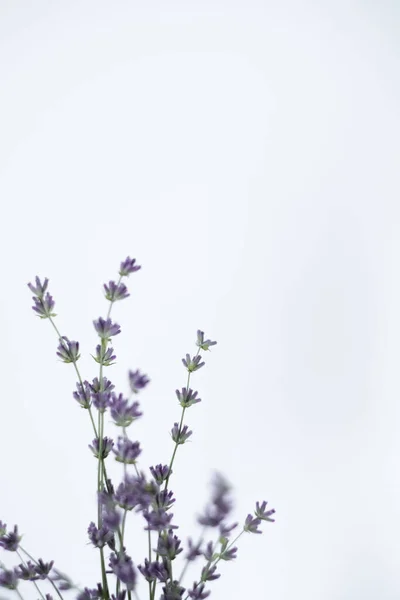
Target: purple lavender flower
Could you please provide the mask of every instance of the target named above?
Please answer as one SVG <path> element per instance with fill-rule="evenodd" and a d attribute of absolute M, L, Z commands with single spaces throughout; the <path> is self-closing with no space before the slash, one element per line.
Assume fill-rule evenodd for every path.
<path fill-rule="evenodd" d="M 22 538 L 18 533 L 18 527 L 16 524 L 13 531 L 3 535 L 0 539 L 0 544 L 5 550 L 10 551 L 14 551 L 18 550 L 19 544 Z"/>
<path fill-rule="evenodd" d="M 223 523 L 221 523 L 219 527 L 220 531 L 220 536 L 226 538 L 228 538 L 231 532 L 237 527 L 238 523 L 236 522 L 229 526 Z"/>
<path fill-rule="evenodd" d="M 119 510 L 114 506 L 110 506 L 108 507 L 103 507 L 102 515 L 103 525 L 108 529 L 112 531 L 117 531 L 121 522 L 121 516 Z M 109 544 L 111 548 L 111 544 L 109 543 Z"/>
<path fill-rule="evenodd" d="M 38 276 L 37 277 L 36 275 L 35 280 L 36 285 L 34 285 L 30 283 L 27 284 L 32 293 L 40 299 L 42 299 L 47 289 L 49 280 L 45 278 L 42 284 Z"/>
<path fill-rule="evenodd" d="M 135 586 L 136 582 L 136 573 L 133 564 L 132 560 L 129 556 L 124 553 L 120 553 L 119 555 L 112 553 L 109 560 L 109 564 L 112 570 L 117 577 L 121 582 L 125 584 L 128 590 L 133 590 Z"/>
<path fill-rule="evenodd" d="M 168 510 L 175 502 L 175 498 L 173 498 L 173 492 L 167 489 L 163 489 L 156 493 L 155 497 L 154 506 L 159 509 Z"/>
<path fill-rule="evenodd" d="M 116 335 L 121 332 L 120 326 L 117 324 L 112 322 L 110 318 L 104 319 L 101 316 L 97 321 L 93 321 L 94 326 L 99 336 L 103 340 L 108 341 L 111 337 Z"/>
<path fill-rule="evenodd" d="M 111 600 L 125 600 L 126 598 L 126 590 L 123 590 L 119 592 L 115 595 L 113 593 L 111 596 Z"/>
<path fill-rule="evenodd" d="M 97 377 L 95 377 L 92 382 L 92 384 L 89 384 L 90 388 L 93 393 L 96 393 L 100 391 L 111 392 L 115 387 L 106 377 L 102 377 L 101 383 Z"/>
<path fill-rule="evenodd" d="M 177 555 L 183 551 L 181 547 L 180 549 L 181 541 L 177 536 L 173 534 L 172 527 L 166 533 L 159 535 L 157 549 L 155 550 L 159 555 L 168 559 L 169 560 L 174 560 Z"/>
<path fill-rule="evenodd" d="M 177 444 L 184 444 L 188 438 L 194 433 L 190 430 L 188 430 L 188 425 L 184 425 L 180 430 L 178 423 L 174 423 L 174 427 L 171 430 L 171 434 L 173 441 Z"/>
<path fill-rule="evenodd" d="M 275 522 L 275 519 L 269 518 L 276 512 L 274 508 L 267 511 L 266 510 L 267 502 L 263 501 L 260 507 L 260 502 L 256 502 L 256 508 L 255 513 L 256 517 L 262 520 L 263 521 Z"/>
<path fill-rule="evenodd" d="M 150 531 L 156 531 L 160 532 L 167 529 L 175 529 L 178 527 L 171 524 L 171 521 L 173 517 L 173 513 L 168 513 L 163 509 L 158 509 L 150 511 L 146 510 L 142 513 L 147 522 L 147 527 L 145 527 L 145 530 Z"/>
<path fill-rule="evenodd" d="M 111 394 L 110 392 L 106 391 L 101 391 L 93 393 L 92 392 L 92 396 L 93 404 L 97 409 L 100 413 L 104 413 L 109 406 L 110 406 Z"/>
<path fill-rule="evenodd" d="M 238 549 L 237 547 L 232 547 L 234 548 L 225 549 L 220 555 L 220 559 L 227 561 L 228 561 L 232 560 L 236 558 L 236 554 Z"/>
<path fill-rule="evenodd" d="M 170 575 L 168 567 L 168 563 L 165 559 L 163 563 L 161 563 L 158 561 L 151 562 L 146 558 L 144 562 L 144 566 L 138 564 L 138 569 L 148 582 L 156 581 L 156 579 L 162 582 L 166 582 Z"/>
<path fill-rule="evenodd" d="M 102 588 L 101 584 L 98 584 L 98 587 L 94 589 L 84 588 L 84 590 L 78 594 L 77 599 L 78 600 L 99 600 L 104 597 Z"/>
<path fill-rule="evenodd" d="M 122 276 L 129 276 L 129 274 L 137 271 L 142 268 L 140 267 L 142 266 L 135 265 L 136 259 L 132 259 L 128 256 L 122 263 L 121 261 L 119 273 Z"/>
<path fill-rule="evenodd" d="M 102 443 L 102 457 L 103 459 L 107 457 L 112 449 L 114 444 L 113 440 L 105 436 Z M 92 444 L 88 445 L 89 448 L 97 459 L 99 458 L 100 446 L 100 442 L 99 438 L 95 438 L 92 442 Z"/>
<path fill-rule="evenodd" d="M 187 368 L 188 372 L 193 372 L 199 369 L 203 366 L 205 365 L 205 361 L 200 363 L 201 359 L 201 355 L 194 356 L 192 359 L 189 354 L 186 354 L 186 358 L 182 360 L 183 365 Z"/>
<path fill-rule="evenodd" d="M 115 595 L 113 594 L 112 593 L 111 600 L 125 600 L 126 598 L 126 590 L 123 590 L 119 592 Z"/>
<path fill-rule="evenodd" d="M 192 561 L 196 559 L 197 557 L 202 555 L 202 552 L 201 547 L 202 541 L 201 541 L 196 544 L 194 544 L 192 538 L 188 538 L 188 550 L 185 556 L 185 557 L 188 561 Z"/>
<path fill-rule="evenodd" d="M 190 388 L 183 387 L 182 391 L 176 390 L 177 397 L 180 404 L 183 408 L 187 408 L 196 403 L 202 402 L 200 398 L 197 398 L 198 392 L 193 390 Z"/>
<path fill-rule="evenodd" d="M 216 560 L 218 556 L 218 554 L 214 553 L 214 545 L 212 541 L 209 541 L 207 544 L 205 549 L 203 553 L 205 559 L 209 562 Z"/>
<path fill-rule="evenodd" d="M 116 359 L 116 355 L 113 354 L 114 350 L 113 348 L 104 348 L 100 345 L 96 345 L 96 356 L 91 355 L 96 362 L 104 366 L 109 366 L 113 365 Z"/>
<path fill-rule="evenodd" d="M 135 464 L 137 458 L 141 453 L 140 445 L 139 442 L 131 442 L 128 438 L 119 436 L 117 444 L 117 450 L 113 449 L 114 454 L 117 461 L 122 463 L 129 464 Z"/>
<path fill-rule="evenodd" d="M 78 391 L 73 392 L 73 396 L 75 400 L 79 403 L 82 408 L 87 409 L 91 406 L 91 386 L 86 380 L 82 383 L 84 384 L 78 383 L 76 385 Z"/>
<path fill-rule="evenodd" d="M 52 312 L 54 308 L 55 304 L 52 296 L 48 292 L 43 298 L 33 297 L 33 300 L 35 304 L 32 308 L 42 320 L 43 319 L 57 316 Z"/>
<path fill-rule="evenodd" d="M 39 579 L 43 580 L 47 578 L 53 566 L 54 562 L 55 561 L 51 561 L 48 563 L 46 563 L 41 559 L 40 558 L 35 566 L 36 573 L 38 574 Z"/>
<path fill-rule="evenodd" d="M 19 579 L 30 581 L 35 581 L 39 578 L 36 571 L 36 567 L 31 561 L 27 561 L 27 563 L 25 564 L 19 564 L 18 566 L 18 570 L 16 570 L 16 573 Z"/>
<path fill-rule="evenodd" d="M 133 393 L 138 393 L 142 389 L 147 386 L 150 381 L 147 375 L 143 374 L 138 370 L 134 371 L 130 370 L 129 373 L 129 380 L 130 388 Z"/>
<path fill-rule="evenodd" d="M 215 527 L 220 526 L 232 509 L 232 502 L 229 496 L 230 487 L 226 480 L 220 474 L 216 474 L 213 483 L 213 491 L 211 501 L 209 505 L 206 508 L 203 515 L 198 518 L 198 522 L 204 526 Z"/>
<path fill-rule="evenodd" d="M 114 538 L 114 532 L 103 525 L 99 530 L 92 521 L 87 530 L 89 538 L 94 547 L 101 548 L 110 543 Z"/>
<path fill-rule="evenodd" d="M 138 409 L 140 403 L 136 402 L 129 406 L 129 402 L 127 398 L 126 400 L 121 393 L 117 396 L 115 393 L 112 393 L 110 403 L 110 408 L 111 416 L 115 424 L 118 426 L 126 427 L 130 425 L 135 419 L 139 418 L 142 414 Z"/>
<path fill-rule="evenodd" d="M 204 341 L 204 332 L 198 329 L 197 334 L 197 338 L 196 345 L 200 348 L 205 351 L 209 350 L 209 347 L 217 344 L 217 342 L 216 341 L 212 341 L 208 339 Z"/>
<path fill-rule="evenodd" d="M 183 596 L 185 589 L 184 587 L 180 586 L 178 581 L 174 580 L 173 582 L 169 581 L 163 588 L 163 594 L 161 595 L 159 600 L 180 600 Z"/>
<path fill-rule="evenodd" d="M 0 569 L 0 587 L 4 587 L 11 590 L 15 590 L 17 588 L 18 582 L 18 578 L 16 573 L 15 570 L 8 570 L 4 568 Z"/>
<path fill-rule="evenodd" d="M 146 510 L 154 501 L 155 496 L 158 491 L 158 487 L 153 481 L 147 482 L 143 474 L 139 476 L 133 476 L 129 475 L 125 477 L 124 481 L 119 485 L 115 494 L 115 500 L 120 507 L 127 510 L 130 510 L 136 507 L 140 510 Z"/>
<path fill-rule="evenodd" d="M 59 358 L 65 363 L 76 363 L 80 357 L 79 350 L 79 342 L 75 341 L 70 341 L 65 335 L 61 339 L 56 353 Z"/>
<path fill-rule="evenodd" d="M 75 587 L 72 581 L 68 576 L 57 569 L 54 568 L 53 571 L 51 578 L 53 582 L 57 582 L 57 586 L 60 591 L 67 591 Z"/>
<path fill-rule="evenodd" d="M 204 591 L 205 583 L 197 583 L 195 582 L 191 590 L 188 590 L 188 596 L 193 600 L 203 600 L 209 596 L 211 592 L 209 591 Z"/>
<path fill-rule="evenodd" d="M 210 581 L 218 579 L 220 576 L 220 574 L 216 573 L 216 565 L 212 565 L 214 566 L 207 566 L 202 569 L 201 576 L 201 581 Z"/>
<path fill-rule="evenodd" d="M 261 519 L 254 517 L 250 514 L 247 515 L 244 526 L 244 531 L 252 533 L 260 534 L 263 532 L 257 528 L 261 523 Z"/>
<path fill-rule="evenodd" d="M 115 281 L 109 281 L 109 285 L 104 284 L 105 296 L 107 300 L 113 302 L 124 299 L 130 296 L 127 289 L 126 285 L 122 283 L 117 284 Z"/>
<path fill-rule="evenodd" d="M 152 465 L 150 468 L 151 473 L 153 476 L 156 482 L 160 485 L 170 476 L 170 470 L 168 465 L 165 465 L 159 464 L 154 467 Z"/>

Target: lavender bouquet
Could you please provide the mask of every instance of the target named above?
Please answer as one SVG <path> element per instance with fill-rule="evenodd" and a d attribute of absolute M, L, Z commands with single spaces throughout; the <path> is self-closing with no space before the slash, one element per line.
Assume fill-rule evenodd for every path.
<path fill-rule="evenodd" d="M 72 364 L 78 381 L 72 398 L 87 412 L 94 438 L 89 447 L 97 461 L 97 518 L 89 524 L 87 531 L 89 542 L 99 551 L 100 581 L 96 587 L 81 588 L 55 567 L 53 561 L 36 560 L 21 544 L 22 537 L 16 524 L 11 530 L 0 520 L 0 546 L 6 551 L 17 554 L 19 564 L 10 569 L 0 562 L 0 588 L 11 591 L 11 597 L 23 598 L 19 585 L 20 580 L 30 581 L 35 588 L 35 597 L 44 600 L 64 599 L 71 590 L 77 600 L 139 600 L 138 589 L 139 577 L 145 582 L 148 600 L 202 600 L 210 595 L 209 583 L 220 577 L 218 562 L 235 560 L 237 551 L 236 542 L 244 532 L 259 534 L 262 521 L 273 522 L 274 509 L 267 509 L 267 501 L 257 502 L 254 514 L 248 514 L 238 534 L 231 540 L 232 533 L 239 524 L 229 522 L 232 505 L 229 485 L 223 476 L 218 474 L 214 478 L 211 499 L 197 520 L 202 527 L 202 532 L 198 540 L 188 539 L 181 572 L 177 575 L 175 559 L 184 551 L 171 510 L 175 500 L 170 483 L 178 447 L 184 444 L 193 433 L 184 422 L 186 411 L 202 400 L 190 386 L 192 373 L 205 366 L 199 351 L 209 351 L 217 342 L 206 339 L 203 331 L 197 330 L 197 351 L 194 355 L 188 354 L 181 360 L 187 373 L 186 385 L 175 392 L 181 408 L 181 416 L 171 429 L 172 453 L 169 463 L 151 466 L 147 474 L 139 468 L 140 442 L 129 439 L 127 430 L 142 414 L 138 401 L 133 399 L 149 384 L 149 378 L 138 370 L 129 372 L 130 398 L 115 392 L 115 386 L 104 374 L 105 368 L 111 366 L 117 358 L 110 341 L 122 332 L 120 326 L 111 320 L 111 311 L 115 302 L 126 299 L 129 293 L 123 280 L 140 269 L 135 259 L 127 258 L 120 265 L 118 281 L 104 284 L 105 297 L 109 304 L 105 319 L 100 317 L 92 323 L 100 339 L 92 358 L 99 364 L 99 375 L 90 382 L 83 379 L 77 364 L 80 358 L 79 343 L 61 334 L 55 323 L 54 301 L 48 290 L 48 278 L 42 282 L 38 277 L 27 285 L 33 294 L 33 310 L 42 319 L 47 319 L 54 329 L 58 339 L 57 355 L 63 362 Z M 143 521 L 147 536 L 146 556 L 136 568 L 127 547 L 129 543 L 125 535 L 127 514 L 135 512 Z M 122 480 L 116 487 L 107 473 L 106 461 L 112 457 L 123 465 Z M 182 584 L 189 564 L 197 560 L 201 564 L 195 581 L 187 587 Z M 119 434 L 115 440 L 105 434 L 105 415 L 107 411 Z M 43 592 L 43 585 L 52 588 L 52 593 Z M 214 532 L 210 541 L 205 535 Z M 138 548 L 131 549 L 137 556 Z"/>

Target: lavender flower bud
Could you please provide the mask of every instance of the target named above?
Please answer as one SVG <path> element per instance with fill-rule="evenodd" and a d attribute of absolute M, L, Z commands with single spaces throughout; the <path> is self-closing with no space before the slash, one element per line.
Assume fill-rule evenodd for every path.
<path fill-rule="evenodd" d="M 17 588 L 18 582 L 18 578 L 16 573 L 15 570 L 9 570 L 2 568 L 0 571 L 0 587 L 4 587 L 11 590 L 15 590 Z"/>
<path fill-rule="evenodd" d="M 82 408 L 87 409 L 91 406 L 91 388 L 89 383 L 85 380 L 82 385 L 80 382 L 76 384 L 78 392 L 73 392 L 73 396 L 75 400 L 79 403 Z"/>
<path fill-rule="evenodd" d="M 161 556 L 165 557 L 170 560 L 174 560 L 177 555 L 184 550 L 180 548 L 181 542 L 177 536 L 172 534 L 174 533 L 171 527 L 167 532 L 159 536 L 158 541 L 157 549 L 155 551 Z"/>
<path fill-rule="evenodd" d="M 46 563 L 41 559 L 40 558 L 35 566 L 36 573 L 38 574 L 39 579 L 43 580 L 47 578 L 53 566 L 54 562 L 55 561 L 51 561 L 48 563 Z"/>
<path fill-rule="evenodd" d="M 173 492 L 167 489 L 163 489 L 155 494 L 155 500 L 154 504 L 155 508 L 167 510 L 175 503 L 175 498 L 173 498 Z"/>
<path fill-rule="evenodd" d="M 144 510 L 143 515 L 146 520 L 148 524 L 145 530 L 150 531 L 156 531 L 160 532 L 167 529 L 177 529 L 178 527 L 171 524 L 171 521 L 173 517 L 173 513 L 168 513 L 163 509 L 155 509 L 157 510 L 150 511 Z"/>
<path fill-rule="evenodd" d="M 115 323 L 113 324 L 110 318 L 106 320 L 101 317 L 97 321 L 93 321 L 94 326 L 99 336 L 103 340 L 108 341 L 111 337 L 116 335 L 121 332 L 120 326 Z"/>
<path fill-rule="evenodd" d="M 169 581 L 163 588 L 163 594 L 161 595 L 159 600 L 180 600 L 183 596 L 185 589 L 184 587 L 180 586 L 178 581 L 174 580 L 173 582 Z"/>
<path fill-rule="evenodd" d="M 110 405 L 111 393 L 107 391 L 100 391 L 92 394 L 93 405 L 94 405 L 100 413 L 104 413 L 109 406 Z"/>
<path fill-rule="evenodd" d="M 257 518 L 255 518 L 250 514 L 247 515 L 244 526 L 244 531 L 252 533 L 260 534 L 263 532 L 257 528 L 261 524 L 261 519 Z"/>
<path fill-rule="evenodd" d="M 194 433 L 190 430 L 188 430 L 188 425 L 184 425 L 180 430 L 178 423 L 174 423 L 174 427 L 171 430 L 171 434 L 173 441 L 177 444 L 184 444 L 188 438 Z"/>
<path fill-rule="evenodd" d="M 201 581 L 210 581 L 218 579 L 221 575 L 216 573 L 216 565 L 215 565 L 207 567 L 207 566 L 202 569 L 201 576 Z"/>
<path fill-rule="evenodd" d="M 209 350 L 209 347 L 217 344 L 217 342 L 216 341 L 212 341 L 208 339 L 204 341 L 204 332 L 198 329 L 197 334 L 197 338 L 196 345 L 200 348 L 205 351 Z"/>
<path fill-rule="evenodd" d="M 129 556 L 124 553 L 116 554 L 112 553 L 109 560 L 109 564 L 112 570 L 116 576 L 121 582 L 125 584 L 128 590 L 133 590 L 135 586 L 136 582 L 136 573 L 133 565 L 132 560 Z"/>
<path fill-rule="evenodd" d="M 196 390 L 195 392 L 190 388 L 183 387 L 182 391 L 176 390 L 177 397 L 180 404 L 183 408 L 187 408 L 196 403 L 201 402 L 201 399 L 196 397 L 198 393 Z"/>
<path fill-rule="evenodd" d="M 267 502 L 263 501 L 260 507 L 260 502 L 256 502 L 256 508 L 255 513 L 256 517 L 262 520 L 263 521 L 275 522 L 275 519 L 269 518 L 276 512 L 274 508 L 267 511 L 266 510 Z"/>
<path fill-rule="evenodd" d="M 91 355 L 96 362 L 104 366 L 109 366 L 113 365 L 116 358 L 116 355 L 113 354 L 114 350 L 113 348 L 104 348 L 100 345 L 96 345 L 96 356 Z"/>
<path fill-rule="evenodd" d="M 168 567 L 168 563 L 165 559 L 163 563 L 157 561 L 151 562 L 145 557 L 145 562 L 144 566 L 138 564 L 138 569 L 148 582 L 152 582 L 156 580 L 156 579 L 162 582 L 166 582 L 170 575 Z"/>
<path fill-rule="evenodd" d="M 70 341 L 65 335 L 61 339 L 56 353 L 59 358 L 65 363 L 76 363 L 80 357 L 79 350 L 79 342 L 75 341 Z"/>
<path fill-rule="evenodd" d="M 122 463 L 129 464 L 135 464 L 137 458 L 141 453 L 140 445 L 139 442 L 131 442 L 128 438 L 124 437 L 118 437 L 117 447 L 118 446 L 117 450 L 113 449 L 117 461 Z"/>
<path fill-rule="evenodd" d="M 16 573 L 19 579 L 25 580 L 28 581 L 35 581 L 39 578 L 37 574 L 35 565 L 30 561 L 26 561 L 28 562 L 24 565 L 25 564 L 19 564 Z"/>
<path fill-rule="evenodd" d="M 3 535 L 0 539 L 0 544 L 5 550 L 10 551 L 14 551 L 18 550 L 19 544 L 22 538 L 18 533 L 18 526 L 15 524 L 13 532 L 9 532 L 8 534 Z"/>
<path fill-rule="evenodd" d="M 96 393 L 100 391 L 111 392 L 115 387 L 106 377 L 102 377 L 101 384 L 98 379 L 99 378 L 95 377 L 92 382 L 92 384 L 89 384 L 92 391 L 92 392 Z"/>
<path fill-rule="evenodd" d="M 220 474 L 216 474 L 213 483 L 213 491 L 211 501 L 205 510 L 203 515 L 198 518 L 198 522 L 204 526 L 217 527 L 221 525 L 232 509 L 232 502 L 229 496 L 230 487 L 226 480 Z"/>
<path fill-rule="evenodd" d="M 169 477 L 170 473 L 170 469 L 169 469 L 168 465 L 163 465 L 159 464 L 154 467 L 152 465 L 150 468 L 151 473 L 153 476 L 156 482 L 160 485 Z"/>
<path fill-rule="evenodd" d="M 205 361 L 200 363 L 201 359 L 201 355 L 194 356 L 192 359 L 189 354 L 186 354 L 186 358 L 182 360 L 183 365 L 187 368 L 188 372 L 193 372 L 199 369 L 203 366 L 205 365 Z"/>
<path fill-rule="evenodd" d="M 238 549 L 237 547 L 232 547 L 234 548 L 227 549 L 220 553 L 220 559 L 227 561 L 228 561 L 232 560 L 236 558 L 236 554 Z"/>
<path fill-rule="evenodd" d="M 105 296 L 107 300 L 113 302 L 124 299 L 130 296 L 127 289 L 126 285 L 122 283 L 117 284 L 115 281 L 109 281 L 109 285 L 104 284 Z"/>
<path fill-rule="evenodd" d="M 146 374 L 141 374 L 139 370 L 134 371 L 130 370 L 129 373 L 129 380 L 130 388 L 133 393 L 137 393 L 147 385 L 150 381 Z"/>
<path fill-rule="evenodd" d="M 202 555 L 201 545 L 202 543 L 201 541 L 196 544 L 194 544 L 192 538 L 188 538 L 188 549 L 187 553 L 185 557 L 188 561 L 192 561 L 196 559 L 197 557 Z"/>
<path fill-rule="evenodd" d="M 142 268 L 140 267 L 142 266 L 135 265 L 136 259 L 132 259 L 128 256 L 122 263 L 121 261 L 119 273 L 122 276 L 129 276 L 129 274 L 137 271 Z"/>
<path fill-rule="evenodd" d="M 103 508 L 102 516 L 103 522 L 104 527 L 112 531 L 117 531 L 119 526 L 121 522 L 121 517 L 120 513 L 116 507 L 111 507 Z"/>
<path fill-rule="evenodd" d="M 117 395 L 114 393 L 112 393 L 110 401 L 110 408 L 111 416 L 115 424 L 118 426 L 126 427 L 130 425 L 135 419 L 139 418 L 142 414 L 138 409 L 140 403 L 134 402 L 130 407 L 128 399 L 125 399 L 122 394 Z"/>
<path fill-rule="evenodd" d="M 204 591 L 205 583 L 197 583 L 195 582 L 191 590 L 188 590 L 188 596 L 193 600 L 203 600 L 209 596 L 211 592 L 212 591 Z"/>
<path fill-rule="evenodd" d="M 114 536 L 114 532 L 103 525 L 99 530 L 93 522 L 91 522 L 87 530 L 89 538 L 94 547 L 101 548 L 113 540 Z"/>
<path fill-rule="evenodd" d="M 33 296 L 33 300 L 35 304 L 32 308 L 42 320 L 43 319 L 57 316 L 52 312 L 54 308 L 55 304 L 52 296 L 47 292 L 46 297 L 40 298 Z"/>
<path fill-rule="evenodd" d="M 115 595 L 113 593 L 111 596 L 111 600 L 126 600 L 126 590 L 123 590 L 119 592 Z"/>
<path fill-rule="evenodd" d="M 113 440 L 104 436 L 102 444 L 102 459 L 106 458 L 109 454 L 114 444 Z M 100 442 L 99 438 L 95 438 L 92 442 L 92 444 L 88 446 L 97 460 L 99 458 L 100 446 Z"/>
<path fill-rule="evenodd" d="M 36 285 L 34 285 L 30 283 L 27 284 L 32 293 L 35 295 L 40 299 L 42 299 L 47 289 L 49 280 L 45 277 L 43 284 L 41 282 L 38 276 L 37 277 L 36 275 L 35 280 Z"/>

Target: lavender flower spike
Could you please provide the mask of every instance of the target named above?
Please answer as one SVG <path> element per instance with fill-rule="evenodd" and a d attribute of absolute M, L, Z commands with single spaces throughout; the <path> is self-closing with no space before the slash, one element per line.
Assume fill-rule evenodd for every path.
<path fill-rule="evenodd" d="M 201 361 L 201 357 L 200 355 L 194 356 L 192 359 L 189 354 L 186 354 L 186 358 L 182 360 L 183 365 L 186 367 L 189 372 L 193 372 L 199 369 L 206 364 L 204 363 L 206 362 L 199 362 Z"/>
<path fill-rule="evenodd" d="M 97 321 L 93 321 L 94 326 L 99 336 L 103 340 L 108 341 L 111 337 L 116 335 L 121 332 L 120 326 L 115 323 L 113 324 L 110 318 L 106 320 L 101 317 Z"/>
<path fill-rule="evenodd" d="M 14 591 L 17 587 L 18 583 L 17 573 L 13 570 L 0 569 L 0 587 L 4 587 L 9 589 Z"/>
<path fill-rule="evenodd" d="M 260 507 L 260 502 L 256 502 L 256 508 L 255 513 L 256 517 L 264 521 L 274 522 L 276 520 L 271 518 L 270 517 L 276 512 L 275 509 L 265 510 L 267 505 L 267 501 L 263 501 Z"/>
<path fill-rule="evenodd" d="M 139 402 L 135 402 L 130 406 L 128 399 L 124 398 L 122 394 L 117 395 L 113 392 L 111 395 L 110 403 L 109 404 L 110 408 L 111 416 L 115 424 L 118 426 L 126 427 L 130 425 L 135 419 L 139 418 L 143 414 L 138 410 L 139 406 Z"/>
<path fill-rule="evenodd" d="M 117 461 L 122 463 L 129 464 L 135 464 L 137 459 L 141 452 L 140 446 L 139 442 L 133 442 L 127 438 L 120 436 L 117 443 L 117 450 L 113 449 L 114 454 Z"/>
<path fill-rule="evenodd" d="M 70 341 L 65 335 L 61 339 L 56 353 L 59 358 L 65 363 L 76 363 L 80 357 L 79 350 L 79 342 L 75 341 Z"/>
<path fill-rule="evenodd" d="M 150 381 L 146 374 L 142 374 L 139 370 L 134 371 L 130 370 L 129 373 L 129 380 L 130 388 L 133 393 L 137 393 L 147 385 Z"/>
<path fill-rule="evenodd" d="M 192 435 L 193 431 L 189 430 L 187 425 L 184 425 L 180 430 L 178 423 L 174 423 L 174 426 L 171 431 L 171 435 L 173 440 L 176 444 L 184 444 L 188 438 Z"/>
<path fill-rule="evenodd" d="M 135 586 L 136 582 L 136 573 L 133 565 L 132 560 L 129 556 L 124 553 L 120 553 L 117 555 L 112 553 L 109 560 L 109 564 L 112 570 L 117 577 L 121 582 L 125 584 L 128 590 L 133 590 Z"/>
<path fill-rule="evenodd" d="M 79 381 L 76 385 L 78 391 L 73 391 L 73 398 L 79 403 L 82 408 L 88 409 L 91 404 L 91 388 L 89 383 L 85 380 L 82 385 Z"/>
<path fill-rule="evenodd" d="M 3 535 L 0 539 L 0 544 L 5 550 L 10 551 L 14 551 L 18 550 L 19 544 L 22 538 L 18 533 L 18 527 L 16 524 L 13 531 L 7 534 Z"/>
<path fill-rule="evenodd" d="M 49 280 L 45 278 L 42 284 L 38 276 L 37 277 L 36 275 L 35 280 L 36 285 L 34 285 L 30 283 L 27 284 L 32 293 L 40 299 L 43 299 L 43 297 L 47 289 Z"/>
<path fill-rule="evenodd" d="M 122 283 L 117 284 L 115 281 L 109 281 L 109 284 L 104 284 L 105 296 L 107 300 L 113 302 L 124 299 L 130 296 L 127 289 L 126 285 Z"/>
<path fill-rule="evenodd" d="M 113 365 L 116 358 L 116 355 L 113 354 L 114 351 L 113 348 L 103 348 L 100 344 L 96 346 L 96 356 L 91 355 L 98 364 L 105 366 L 109 366 Z"/>
<path fill-rule="evenodd" d="M 261 519 L 254 517 L 250 514 L 248 514 L 245 521 L 244 528 L 243 526 L 244 531 L 252 533 L 260 534 L 263 532 L 257 528 L 261 523 Z"/>
<path fill-rule="evenodd" d="M 135 265 L 136 259 L 132 259 L 128 256 L 122 263 L 121 261 L 119 273 L 121 277 L 126 276 L 141 269 L 141 266 Z"/>
<path fill-rule="evenodd" d="M 54 308 L 55 304 L 52 296 L 47 292 L 46 296 L 42 298 L 36 297 L 34 295 L 33 299 L 35 304 L 32 308 L 42 320 L 43 319 L 57 316 L 52 312 Z"/>
<path fill-rule="evenodd" d="M 180 404 L 183 408 L 187 408 L 193 405 L 193 404 L 201 402 L 201 398 L 197 398 L 198 392 L 194 391 L 190 388 L 182 388 L 182 391 L 177 389 L 176 392 L 177 397 Z"/>
<path fill-rule="evenodd" d="M 210 346 L 216 345 L 217 343 L 216 341 L 212 341 L 208 339 L 204 341 L 204 332 L 198 329 L 197 334 L 197 338 L 196 345 L 200 348 L 205 351 L 209 350 Z"/>
<path fill-rule="evenodd" d="M 109 454 L 114 445 L 114 441 L 106 436 L 103 438 L 102 449 L 102 458 L 106 458 Z M 92 441 L 92 444 L 88 446 L 97 460 L 99 458 L 99 454 L 100 448 L 99 440 L 100 439 L 96 438 Z"/>

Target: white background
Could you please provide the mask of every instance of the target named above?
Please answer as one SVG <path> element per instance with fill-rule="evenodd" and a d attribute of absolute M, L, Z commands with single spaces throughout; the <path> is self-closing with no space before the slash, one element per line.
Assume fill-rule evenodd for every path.
<path fill-rule="evenodd" d="M 94 587 L 99 578 L 97 551 L 87 544 L 86 527 L 95 517 L 96 464 L 87 447 L 92 438 L 88 415 L 71 399 L 76 379 L 71 366 L 60 363 L 55 355 L 57 341 L 51 326 L 35 317 L 27 284 L 37 274 L 49 277 L 61 333 L 81 342 L 83 376 L 92 379 L 98 371 L 90 355 L 97 341 L 91 321 L 107 311 L 101 284 L 116 276 L 120 261 L 130 254 L 144 267 L 128 280 L 131 297 L 113 308 L 123 333 L 114 340 L 119 363 L 107 371 L 120 391 L 127 391 L 126 370 L 140 368 L 153 380 L 142 396 L 143 417 L 129 433 L 144 446 L 142 466 L 168 461 L 173 447 L 168 432 L 181 413 L 173 390 L 186 384 L 180 357 L 193 350 L 198 327 L 218 343 L 191 381 L 204 401 L 189 410 L 186 421 L 194 431 L 192 443 L 179 448 L 172 488 L 177 496 L 175 515 L 183 541 L 194 528 L 194 515 L 204 506 L 213 469 L 223 471 L 235 487 L 236 517 L 242 520 L 259 499 L 276 508 L 276 524 L 268 524 L 263 535 L 241 537 L 237 563 L 222 564 L 223 577 L 212 584 L 212 598 L 291 600 L 396 600 L 400 595 L 400 363 L 399 42 L 400 10 L 397 0 L 289 1 L 36 1 L 0 0 L 0 137 L 2 366 L 0 518 L 24 531 L 24 546 L 37 557 L 51 558 L 79 584 Z M 139 525 L 128 530 L 128 547 L 137 565 L 146 554 Z M 22 586 L 25 600 L 38 598 L 33 588 Z M 198 577 L 198 568 L 191 568 L 187 583 Z"/>

